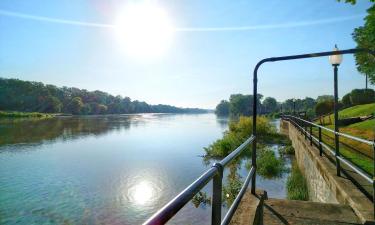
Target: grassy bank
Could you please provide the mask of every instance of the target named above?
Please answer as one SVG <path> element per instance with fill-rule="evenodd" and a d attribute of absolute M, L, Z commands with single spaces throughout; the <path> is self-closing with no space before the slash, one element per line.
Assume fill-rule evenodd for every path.
<path fill-rule="evenodd" d="M 299 169 L 297 163 L 293 162 L 291 173 L 287 180 L 287 198 L 291 200 L 302 200 L 306 201 L 309 200 L 307 183 L 305 178 Z"/>
<path fill-rule="evenodd" d="M 51 118 L 55 116 L 52 114 L 43 113 L 35 112 L 25 112 L 7 111 L 0 111 L 0 118 Z"/>
<path fill-rule="evenodd" d="M 346 158 L 365 171 L 369 174 L 373 174 L 373 151 L 372 146 L 367 145 L 354 140 L 349 139 L 344 137 L 340 137 L 340 153 Z M 346 126 L 340 126 L 339 131 L 350 135 L 362 138 L 368 140 L 374 140 L 375 136 L 375 119 L 372 119 L 357 123 Z M 375 111 L 375 102 L 370 104 L 359 105 L 344 109 L 339 112 L 339 117 L 340 119 L 352 117 L 366 116 L 370 115 L 374 115 Z M 334 134 L 330 132 L 322 130 L 323 137 L 322 135 L 323 142 L 333 148 L 334 146 Z M 324 122 L 325 126 L 331 129 L 335 128 L 332 123 L 333 121 L 333 114 L 325 117 Z M 314 129 L 314 135 L 317 137 L 318 133 L 317 129 Z"/>

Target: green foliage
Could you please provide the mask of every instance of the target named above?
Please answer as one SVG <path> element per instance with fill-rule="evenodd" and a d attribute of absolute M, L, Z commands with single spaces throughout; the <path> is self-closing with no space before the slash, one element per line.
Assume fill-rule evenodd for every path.
<path fill-rule="evenodd" d="M 252 117 L 240 117 L 238 121 L 231 121 L 229 125 L 229 131 L 224 132 L 223 137 L 217 140 L 209 146 L 205 148 L 206 154 L 207 157 L 220 158 L 224 157 L 234 150 L 248 138 L 252 133 Z M 271 125 L 266 117 L 257 117 L 257 130 L 258 142 L 283 142 L 286 138 L 277 133 L 275 128 Z M 251 151 L 249 146 L 249 150 L 247 152 Z"/>
<path fill-rule="evenodd" d="M 322 96 L 318 96 L 316 100 L 318 102 L 316 103 L 330 101 L 334 101 L 334 96 L 332 95 L 320 95 Z"/>
<path fill-rule="evenodd" d="M 352 105 L 351 99 L 351 95 L 352 94 L 348 93 L 347 94 L 343 96 L 342 101 L 342 103 L 344 107 L 348 107 Z"/>
<path fill-rule="evenodd" d="M 277 110 L 277 102 L 275 98 L 271 97 L 267 97 L 262 103 L 263 107 L 264 108 L 266 112 L 273 112 Z"/>
<path fill-rule="evenodd" d="M 353 5 L 356 4 L 357 1 L 355 0 L 345 0 L 345 3 L 349 3 Z M 368 0 L 371 2 L 375 2 L 375 0 Z M 336 0 L 339 2 L 341 2 L 341 0 Z"/>
<path fill-rule="evenodd" d="M 40 113 L 34 112 L 30 113 L 20 112 L 10 112 L 0 111 L 0 118 L 30 118 L 50 118 L 54 116 L 52 114 Z"/>
<path fill-rule="evenodd" d="M 61 112 L 69 114 L 103 114 L 107 113 L 111 114 L 128 113 L 145 113 L 149 112 L 158 113 L 197 113 L 206 112 L 206 110 L 191 108 L 179 108 L 167 105 L 150 105 L 144 102 L 134 101 L 127 97 L 113 96 L 107 93 L 99 91 L 88 91 L 84 89 L 72 88 L 64 87 L 60 88 L 53 85 L 45 85 L 39 82 L 33 82 L 23 81 L 16 79 L 10 79 L 0 78 L 0 110 L 30 112 L 59 113 Z"/>
<path fill-rule="evenodd" d="M 333 111 L 333 107 L 334 103 L 333 100 L 327 100 L 323 101 L 319 101 L 316 105 L 315 108 L 315 112 L 317 116 L 322 116 L 330 113 Z"/>
<path fill-rule="evenodd" d="M 281 175 L 285 169 L 284 167 L 284 163 L 282 158 L 276 158 L 275 153 L 271 150 L 267 148 L 260 150 L 259 152 L 257 160 L 257 173 L 262 176 L 268 178 L 277 177 L 281 176 Z"/>
<path fill-rule="evenodd" d="M 350 92 L 350 101 L 351 105 L 358 105 L 371 103 L 375 102 L 375 91 L 372 89 L 355 89 Z"/>
<path fill-rule="evenodd" d="M 361 26 L 355 29 L 352 35 L 354 40 L 357 44 L 357 48 L 362 48 L 371 50 L 375 52 L 375 3 L 367 10 L 368 14 L 365 18 L 365 22 L 364 26 Z M 363 74 L 367 74 L 369 79 L 370 83 L 375 84 L 375 56 L 367 53 L 356 53 L 355 58 L 358 71 Z"/>
<path fill-rule="evenodd" d="M 191 202 L 192 200 L 193 205 L 197 208 L 202 204 L 204 205 L 209 204 L 210 206 L 211 202 L 211 197 L 208 197 L 206 192 L 200 191 L 192 198 Z"/>
<path fill-rule="evenodd" d="M 228 101 L 224 100 L 222 100 L 216 107 L 215 113 L 219 116 L 225 116 L 229 115 L 229 113 L 230 103 Z"/>
<path fill-rule="evenodd" d="M 295 151 L 292 145 L 290 144 L 280 147 L 279 151 L 281 155 L 294 155 Z"/>
<path fill-rule="evenodd" d="M 305 201 L 309 200 L 307 183 L 305 178 L 299 169 L 297 164 L 293 162 L 291 173 L 287 180 L 287 198 L 290 200 L 301 200 Z"/>
<path fill-rule="evenodd" d="M 74 97 L 71 101 L 68 106 L 68 108 L 72 114 L 80 114 L 81 112 L 82 106 L 83 108 L 83 103 L 81 98 L 79 97 Z"/>

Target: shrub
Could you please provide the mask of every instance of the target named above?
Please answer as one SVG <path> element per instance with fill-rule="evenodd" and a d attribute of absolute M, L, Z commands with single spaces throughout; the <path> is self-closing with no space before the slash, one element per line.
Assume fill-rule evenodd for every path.
<path fill-rule="evenodd" d="M 350 96 L 351 104 L 354 105 L 366 104 L 375 102 L 375 91 L 372 89 L 355 89 L 351 91 Z"/>
<path fill-rule="evenodd" d="M 257 173 L 262 176 L 267 178 L 278 177 L 285 171 L 284 164 L 282 158 L 276 158 L 275 153 L 271 150 L 267 148 L 260 151 L 257 161 L 258 168 L 257 166 Z"/>

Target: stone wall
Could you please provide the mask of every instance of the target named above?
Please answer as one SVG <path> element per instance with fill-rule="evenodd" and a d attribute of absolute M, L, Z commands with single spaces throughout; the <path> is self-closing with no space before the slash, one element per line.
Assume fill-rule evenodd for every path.
<path fill-rule="evenodd" d="M 309 197 L 311 201 L 330 203 L 337 203 L 349 205 L 361 220 L 360 222 L 374 224 L 374 208 L 372 202 L 347 178 L 336 176 L 336 166 L 325 156 L 319 156 L 319 150 L 314 145 L 310 145 L 310 140 L 305 138 L 303 134 L 287 121 L 281 120 L 280 124 L 281 132 L 289 137 L 295 150 L 296 161 L 300 169 L 306 178 L 309 190 Z"/>

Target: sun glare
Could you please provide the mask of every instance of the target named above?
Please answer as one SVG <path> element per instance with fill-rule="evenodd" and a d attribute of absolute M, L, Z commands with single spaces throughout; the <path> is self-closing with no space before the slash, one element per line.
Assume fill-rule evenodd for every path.
<path fill-rule="evenodd" d="M 139 3 L 137 4 L 132 4 L 128 5 L 120 12 L 116 21 L 116 35 L 121 45 L 123 45 L 127 52 L 133 56 L 142 57 L 153 57 L 162 55 L 167 49 L 172 40 L 173 32 L 173 27 L 169 18 L 165 10 L 157 5 L 149 3 Z"/>

